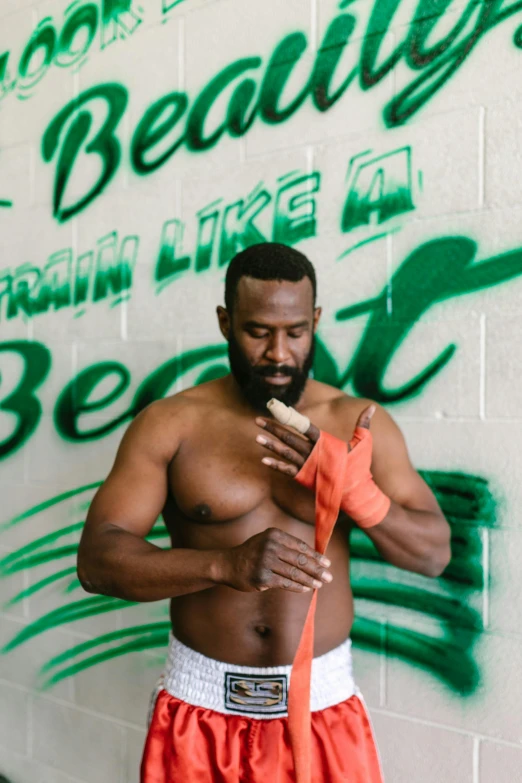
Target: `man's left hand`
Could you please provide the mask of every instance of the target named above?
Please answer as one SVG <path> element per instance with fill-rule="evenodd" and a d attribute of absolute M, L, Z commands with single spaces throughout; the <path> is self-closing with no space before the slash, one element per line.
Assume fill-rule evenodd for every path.
<path fill-rule="evenodd" d="M 271 457 L 263 457 L 262 462 L 267 466 L 288 476 L 295 477 L 303 466 L 320 437 L 320 430 L 311 423 L 306 435 L 302 435 L 272 419 L 258 417 L 255 421 L 258 426 L 265 430 L 266 435 L 258 435 L 255 440 L 265 448 L 284 460 Z M 356 427 L 370 428 L 370 422 L 376 407 L 370 404 L 359 416 Z M 348 451 L 352 446 L 348 444 Z M 268 433 L 273 436 L 268 438 Z"/>
<path fill-rule="evenodd" d="M 320 430 L 311 423 L 306 435 L 302 435 L 272 419 L 258 417 L 255 421 L 257 425 L 265 430 L 266 435 L 258 435 L 256 439 L 258 443 L 286 461 L 284 462 L 276 458 L 264 457 L 261 462 L 273 469 L 292 477 L 296 476 L 312 451 L 320 436 Z M 268 437 L 268 433 L 275 437 Z"/>

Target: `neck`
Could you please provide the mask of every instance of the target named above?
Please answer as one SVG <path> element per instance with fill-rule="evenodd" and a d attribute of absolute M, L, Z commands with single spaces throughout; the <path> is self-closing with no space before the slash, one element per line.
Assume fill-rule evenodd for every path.
<path fill-rule="evenodd" d="M 242 388 L 232 373 L 223 378 L 227 395 L 229 396 L 232 404 L 242 408 L 250 414 L 254 416 L 270 416 L 268 409 L 263 409 L 255 407 L 251 404 L 245 395 Z M 309 378 L 306 382 L 305 387 L 297 403 L 292 406 L 297 410 L 307 407 L 307 399 L 309 395 L 309 390 L 311 381 Z"/>

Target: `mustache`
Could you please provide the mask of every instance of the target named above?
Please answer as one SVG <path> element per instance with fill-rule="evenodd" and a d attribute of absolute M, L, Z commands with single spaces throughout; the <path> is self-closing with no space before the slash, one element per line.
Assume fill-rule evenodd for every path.
<path fill-rule="evenodd" d="M 281 375 L 295 378 L 300 376 L 301 372 L 298 368 L 285 365 L 273 366 L 267 365 L 269 366 L 252 367 L 252 373 L 258 377 L 272 377 L 276 375 Z"/>

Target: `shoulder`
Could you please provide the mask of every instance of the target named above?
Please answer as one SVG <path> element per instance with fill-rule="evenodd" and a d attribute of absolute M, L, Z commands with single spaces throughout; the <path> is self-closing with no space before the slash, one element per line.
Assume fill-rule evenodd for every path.
<path fill-rule="evenodd" d="M 310 381 L 309 394 L 307 402 L 307 409 L 311 414 L 315 411 L 323 416 L 325 415 L 338 421 L 348 418 L 351 420 L 372 404 L 371 400 L 353 397 L 336 388 L 317 381 Z"/>
<path fill-rule="evenodd" d="M 219 381 L 211 381 L 200 386 L 192 387 L 176 394 L 153 402 L 143 409 L 135 418 L 127 431 L 131 436 L 149 439 L 157 439 L 160 443 L 166 441 L 170 444 L 175 443 L 180 444 L 184 439 L 188 438 L 195 428 L 201 427 L 203 421 L 209 417 L 216 415 L 217 410 L 222 409 Z"/>
<path fill-rule="evenodd" d="M 375 406 L 375 412 L 372 418 L 370 429 L 377 449 L 387 449 L 402 442 L 403 438 L 400 429 L 390 414 L 380 405 L 371 399 L 351 396 L 336 388 L 314 381 L 310 391 L 310 403 L 307 407 L 307 414 L 313 419 L 314 415 L 320 421 L 328 421 L 342 437 L 350 439 L 361 415 L 371 406 Z"/>
<path fill-rule="evenodd" d="M 374 434 L 387 437 L 400 437 L 400 429 L 389 412 L 378 403 L 371 399 L 355 397 L 339 392 L 338 396 L 332 397 L 330 404 L 332 412 L 336 417 L 344 417 L 357 422 L 363 413 L 372 407 L 375 409 L 371 421 L 371 429 Z"/>
<path fill-rule="evenodd" d="M 153 459 L 160 462 L 170 461 L 176 453 L 184 439 L 189 436 L 192 424 L 197 415 L 198 402 L 183 393 L 178 394 L 152 402 L 136 415 L 124 433 L 120 446 L 120 453 L 126 454 L 139 451 Z"/>

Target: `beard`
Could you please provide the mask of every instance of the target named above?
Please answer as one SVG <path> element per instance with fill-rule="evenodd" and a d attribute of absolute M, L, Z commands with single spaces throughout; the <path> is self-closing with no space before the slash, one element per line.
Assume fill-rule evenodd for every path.
<path fill-rule="evenodd" d="M 247 401 L 255 410 L 266 413 L 266 404 L 271 398 L 276 398 L 288 406 L 294 406 L 299 400 L 304 390 L 308 377 L 313 365 L 315 348 L 315 337 L 313 338 L 310 350 L 301 368 L 291 367 L 284 365 L 265 365 L 257 367 L 251 365 L 231 331 L 229 336 L 228 347 L 228 353 L 231 372 Z M 291 378 L 290 384 L 284 387 L 269 384 L 264 379 L 277 374 L 282 374 Z"/>

